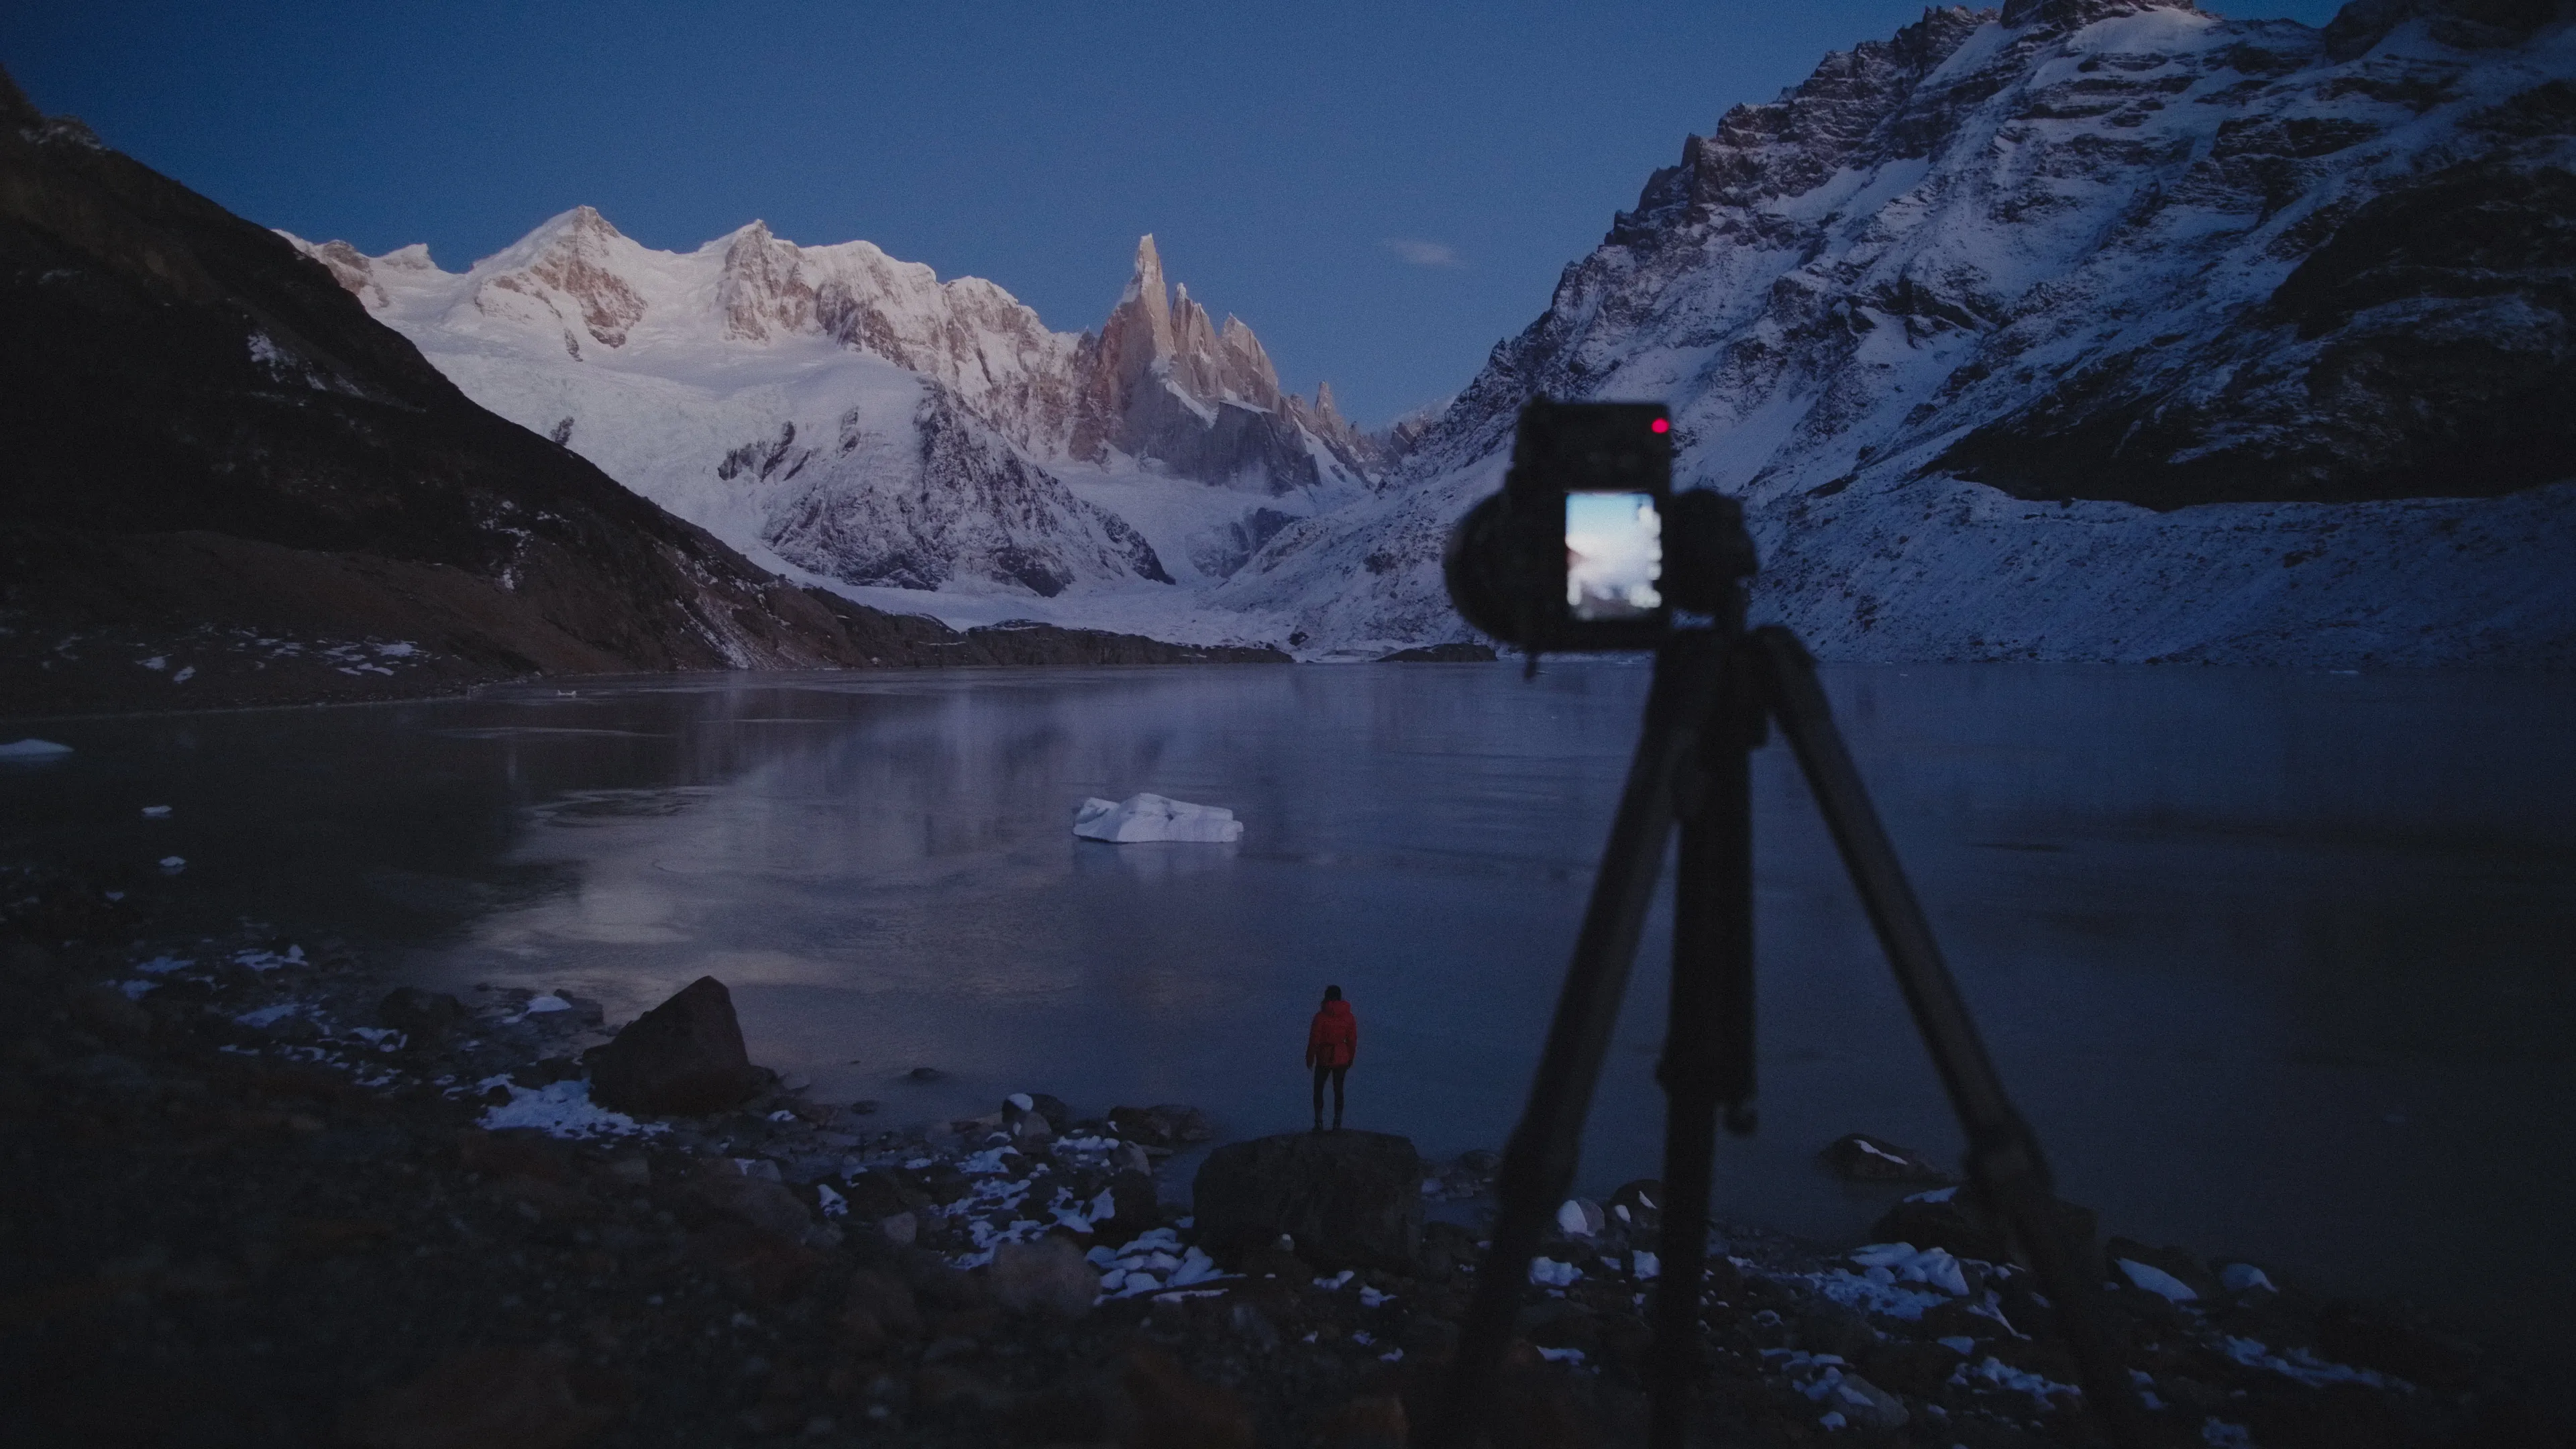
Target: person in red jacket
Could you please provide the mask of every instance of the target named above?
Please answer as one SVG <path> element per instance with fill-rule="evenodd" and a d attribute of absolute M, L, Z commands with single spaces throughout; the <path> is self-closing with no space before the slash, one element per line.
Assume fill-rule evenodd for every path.
<path fill-rule="evenodd" d="M 1314 1131 L 1324 1131 L 1323 1108 L 1325 1084 L 1329 1076 L 1333 1090 L 1333 1128 L 1337 1130 L 1343 1125 L 1345 1075 L 1356 1054 L 1357 1022 L 1338 985 L 1326 986 L 1322 1006 L 1312 1020 L 1305 1055 L 1306 1064 L 1313 1069 L 1313 1095 Z"/>

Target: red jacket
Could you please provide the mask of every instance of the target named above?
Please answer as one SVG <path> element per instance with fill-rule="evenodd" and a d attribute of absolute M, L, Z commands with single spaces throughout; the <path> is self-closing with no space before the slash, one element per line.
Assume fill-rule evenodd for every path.
<path fill-rule="evenodd" d="M 1348 1002 L 1344 1000 L 1326 1001 L 1312 1020 L 1305 1056 L 1307 1066 L 1346 1067 L 1356 1058 L 1357 1024 Z"/>

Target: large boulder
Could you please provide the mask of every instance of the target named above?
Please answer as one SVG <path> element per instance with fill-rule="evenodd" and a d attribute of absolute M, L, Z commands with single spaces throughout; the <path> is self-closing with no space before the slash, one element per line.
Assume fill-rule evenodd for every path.
<path fill-rule="evenodd" d="M 1216 1135 L 1214 1125 L 1205 1112 L 1195 1107 L 1179 1104 L 1163 1104 L 1149 1107 L 1120 1106 L 1112 1108 L 1108 1120 L 1124 1139 L 1160 1151 L 1210 1140 Z"/>
<path fill-rule="evenodd" d="M 702 977 L 620 1030 L 612 1041 L 586 1055 L 593 1082 L 592 1100 L 617 1111 L 694 1114 L 720 1111 L 739 1105 L 766 1084 L 766 1074 L 750 1063 L 728 989 L 714 977 Z"/>
<path fill-rule="evenodd" d="M 1013 1312 L 1073 1319 L 1087 1315 L 1101 1290 L 1101 1275 L 1075 1246 L 1064 1238 L 1051 1235 L 1027 1242 L 1004 1242 L 997 1246 L 988 1273 L 992 1293 L 1001 1306 Z"/>
<path fill-rule="evenodd" d="M 1357 1130 L 1272 1136 L 1218 1147 L 1199 1169 L 1194 1185 L 1194 1207 L 1199 1241 L 1221 1257 L 1241 1255 L 1275 1243 L 1280 1234 L 1291 1236 L 1298 1257 L 1326 1271 L 1359 1266 L 1411 1272 L 1419 1250 L 1423 1225 L 1421 1160 L 1409 1138 Z"/>

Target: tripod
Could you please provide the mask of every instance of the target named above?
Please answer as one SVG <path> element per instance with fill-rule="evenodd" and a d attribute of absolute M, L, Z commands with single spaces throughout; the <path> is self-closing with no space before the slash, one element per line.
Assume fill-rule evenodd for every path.
<path fill-rule="evenodd" d="M 1675 633 L 1658 652 L 1642 731 L 1524 1115 L 1506 1147 L 1498 1181 L 1499 1213 L 1449 1378 L 1422 1442 L 1438 1449 L 1472 1449 L 1542 1233 L 1573 1179 L 1581 1134 L 1674 824 L 1680 835 L 1668 1036 L 1657 1076 L 1668 1097 L 1648 1443 L 1655 1449 L 1680 1449 L 1701 1360 L 1700 1331 L 1714 1137 L 1721 1107 L 1729 1131 L 1744 1136 L 1756 1128 L 1753 1034 L 1752 863 L 1749 756 L 1775 718 L 1797 757 L 1964 1130 L 1973 1190 L 2002 1217 L 2041 1284 L 2077 1357 L 2085 1401 L 2123 1448 L 2143 1442 L 2139 1400 L 2104 1338 L 2097 1270 L 2063 1233 L 2040 1144 L 2008 1100 L 1832 720 L 1809 655 L 1786 628 L 1743 629 L 1733 600 L 1718 626 Z"/>

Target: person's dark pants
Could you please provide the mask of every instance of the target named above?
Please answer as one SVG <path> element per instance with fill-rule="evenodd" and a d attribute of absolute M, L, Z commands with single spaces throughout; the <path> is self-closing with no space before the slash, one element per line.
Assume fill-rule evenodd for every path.
<path fill-rule="evenodd" d="M 1344 1087 L 1348 1066 L 1329 1066 L 1318 1064 L 1313 1068 L 1313 1115 L 1318 1126 L 1322 1125 L 1325 1084 L 1329 1076 L 1333 1091 L 1333 1125 L 1337 1128 L 1341 1126 L 1344 1109 Z"/>

